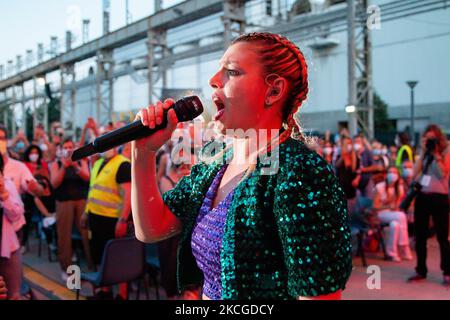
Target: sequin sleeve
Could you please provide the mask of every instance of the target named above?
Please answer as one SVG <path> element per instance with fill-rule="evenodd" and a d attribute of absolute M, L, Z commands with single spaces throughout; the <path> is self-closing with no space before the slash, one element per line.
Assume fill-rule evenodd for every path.
<path fill-rule="evenodd" d="M 192 214 L 192 204 L 191 197 L 194 190 L 195 181 L 201 170 L 201 165 L 197 164 L 192 167 L 190 175 L 182 178 L 177 184 L 174 188 L 168 191 L 163 194 L 163 202 L 167 205 L 174 215 L 178 217 L 182 222 L 186 222 L 186 220 L 190 218 Z"/>
<path fill-rule="evenodd" d="M 282 167 L 278 176 L 274 204 L 274 213 L 283 249 L 284 259 L 288 273 L 288 292 L 292 297 L 325 295 L 344 289 L 352 268 L 351 247 L 351 237 L 348 219 L 347 207 L 344 194 L 330 166 L 319 156 L 315 152 L 302 150 L 286 155 L 286 166 Z"/>

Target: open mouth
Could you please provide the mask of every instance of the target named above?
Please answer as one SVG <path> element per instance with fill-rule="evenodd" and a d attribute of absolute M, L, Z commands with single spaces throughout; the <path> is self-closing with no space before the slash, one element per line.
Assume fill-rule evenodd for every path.
<path fill-rule="evenodd" d="M 225 111 L 225 105 L 223 101 L 219 98 L 217 96 L 213 96 L 213 101 L 216 106 L 217 106 L 217 110 L 218 110 L 214 117 L 214 120 L 219 120 L 219 118 L 221 118 Z"/>

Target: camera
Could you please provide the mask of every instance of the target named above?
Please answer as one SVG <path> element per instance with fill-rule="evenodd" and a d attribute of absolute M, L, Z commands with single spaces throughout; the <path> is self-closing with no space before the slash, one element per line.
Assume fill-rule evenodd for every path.
<path fill-rule="evenodd" d="M 410 186 L 409 190 L 406 196 L 402 202 L 401 201 L 400 207 L 402 210 L 406 212 L 411 205 L 411 204 L 414 199 L 422 189 L 422 185 L 418 182 L 417 181 L 413 181 Z"/>
<path fill-rule="evenodd" d="M 430 153 L 434 152 L 436 149 L 438 142 L 439 141 L 435 138 L 431 138 L 426 141 L 426 151 Z"/>

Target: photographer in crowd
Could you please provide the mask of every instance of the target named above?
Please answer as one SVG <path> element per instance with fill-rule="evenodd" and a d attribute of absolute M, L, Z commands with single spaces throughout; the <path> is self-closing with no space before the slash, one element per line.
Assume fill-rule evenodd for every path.
<path fill-rule="evenodd" d="M 450 169 L 450 153 L 445 136 L 437 125 L 429 125 L 426 129 L 422 137 L 421 146 L 421 154 L 416 164 L 415 171 L 415 179 L 420 185 L 414 205 L 414 221 L 416 241 L 417 263 L 416 274 L 408 279 L 410 281 L 426 280 L 427 272 L 426 260 L 427 254 L 427 241 L 429 230 L 429 217 L 432 216 L 437 238 L 440 248 L 441 261 L 440 265 L 444 275 L 444 285 L 450 285 L 450 252 L 448 239 L 449 229 L 449 214 L 448 185 Z"/>

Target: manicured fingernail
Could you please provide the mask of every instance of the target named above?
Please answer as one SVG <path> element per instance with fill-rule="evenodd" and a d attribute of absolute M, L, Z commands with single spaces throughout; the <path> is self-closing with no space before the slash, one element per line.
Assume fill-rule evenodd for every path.
<path fill-rule="evenodd" d="M 155 127 L 155 123 L 156 122 L 152 121 L 150 123 L 150 128 L 154 128 Z"/>

